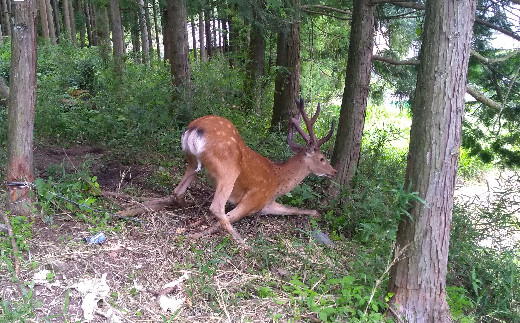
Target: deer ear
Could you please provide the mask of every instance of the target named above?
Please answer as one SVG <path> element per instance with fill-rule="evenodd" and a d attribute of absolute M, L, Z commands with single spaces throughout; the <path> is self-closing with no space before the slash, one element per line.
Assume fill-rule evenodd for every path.
<path fill-rule="evenodd" d="M 289 144 L 289 147 L 292 153 L 295 154 L 299 153 L 304 147 L 303 147 L 299 145 L 293 145 Z"/>

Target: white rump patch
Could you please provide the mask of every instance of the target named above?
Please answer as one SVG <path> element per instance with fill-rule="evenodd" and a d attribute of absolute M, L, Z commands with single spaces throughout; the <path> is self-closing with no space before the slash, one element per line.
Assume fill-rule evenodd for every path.
<path fill-rule="evenodd" d="M 182 150 L 189 154 L 194 155 L 197 159 L 197 163 L 198 163 L 197 167 L 196 172 L 200 172 L 202 165 L 200 160 L 200 156 L 204 150 L 205 146 L 204 132 L 196 129 L 191 129 L 185 131 L 182 135 L 181 140 L 181 144 Z"/>

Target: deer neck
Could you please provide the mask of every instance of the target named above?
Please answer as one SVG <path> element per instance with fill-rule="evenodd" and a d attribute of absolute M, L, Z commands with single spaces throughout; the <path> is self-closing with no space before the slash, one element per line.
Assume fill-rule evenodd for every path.
<path fill-rule="evenodd" d="M 300 152 L 284 162 L 276 165 L 275 170 L 275 174 L 278 180 L 278 188 L 276 192 L 275 198 L 282 196 L 289 192 L 303 180 L 310 172 L 306 163 L 306 157 L 304 152 Z"/>

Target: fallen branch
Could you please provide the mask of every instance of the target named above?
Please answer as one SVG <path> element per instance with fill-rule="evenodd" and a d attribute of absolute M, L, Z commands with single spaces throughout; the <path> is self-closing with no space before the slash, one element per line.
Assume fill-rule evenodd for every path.
<path fill-rule="evenodd" d="M 123 217 L 129 217 L 137 215 L 142 214 L 149 211 L 155 211 L 160 210 L 172 205 L 177 204 L 181 204 L 172 196 L 168 196 L 170 197 L 160 198 L 154 199 L 146 202 L 140 203 L 140 207 L 120 211 L 115 213 L 117 215 Z"/>

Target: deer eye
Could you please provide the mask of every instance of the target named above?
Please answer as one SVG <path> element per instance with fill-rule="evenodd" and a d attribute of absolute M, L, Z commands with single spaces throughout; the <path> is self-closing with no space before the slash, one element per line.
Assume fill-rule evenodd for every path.
<path fill-rule="evenodd" d="M 326 160 L 323 158 L 324 157 L 320 158 L 320 162 L 324 162 Z"/>

